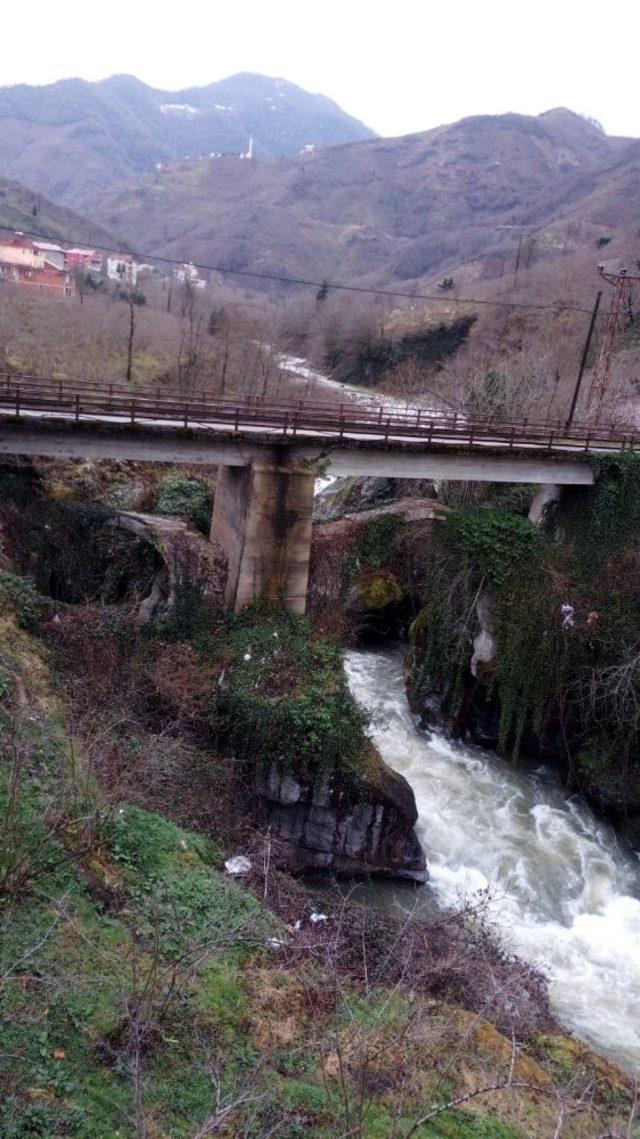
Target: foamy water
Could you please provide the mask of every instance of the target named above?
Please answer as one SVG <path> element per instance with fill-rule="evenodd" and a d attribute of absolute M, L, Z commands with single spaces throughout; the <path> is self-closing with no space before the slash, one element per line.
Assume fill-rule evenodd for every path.
<path fill-rule="evenodd" d="M 428 887 L 443 906 L 455 905 L 461 898 L 490 885 L 495 889 L 490 913 L 505 943 L 522 958 L 541 967 L 549 979 L 551 1006 L 567 1028 L 630 1070 L 640 1071 L 640 864 L 617 840 L 613 831 L 578 798 L 568 799 L 558 780 L 546 771 L 515 768 L 491 753 L 435 736 L 428 739 L 418 731 L 406 700 L 401 657 L 397 652 L 347 652 L 345 665 L 351 690 L 356 699 L 375 713 L 371 735 L 387 763 L 406 777 L 415 794 L 419 815 L 417 831 L 426 853 L 431 878 Z"/>

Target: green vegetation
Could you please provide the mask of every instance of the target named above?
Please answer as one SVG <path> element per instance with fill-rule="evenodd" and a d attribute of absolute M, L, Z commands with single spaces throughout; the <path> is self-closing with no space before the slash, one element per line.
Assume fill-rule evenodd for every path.
<path fill-rule="evenodd" d="M 570 548 L 571 570 L 578 580 L 590 581 L 606 560 L 613 554 L 631 546 L 640 536 L 640 456 L 634 452 L 628 452 L 614 457 L 597 457 L 592 460 L 596 480 L 593 488 L 567 488 L 554 515 L 554 519 L 564 532 Z"/>
<path fill-rule="evenodd" d="M 214 1087 L 206 1073 L 209 1060 L 225 1052 L 230 1064 L 225 1079 L 234 1079 L 255 1060 L 243 1026 L 244 996 L 237 979 L 248 955 L 261 955 L 265 937 L 279 932 L 282 924 L 248 892 L 218 872 L 222 854 L 215 844 L 141 808 L 104 802 L 94 784 L 96 827 L 92 834 L 80 827 L 89 785 L 71 753 L 63 728 L 47 708 L 52 697 L 45 691 L 26 710 L 0 708 L 0 899 L 3 1048 L 0 1058 L 0 1134 L 22 1139 L 70 1134 L 88 1138 L 141 1135 L 135 1113 L 147 1110 L 167 1136 L 190 1136 L 195 1121 L 206 1116 L 214 1101 Z M 13 673 L 30 683 L 35 642 L 14 638 L 10 661 L 1 635 L 0 649 Z M 143 1055 L 144 1074 L 140 1086 L 134 1073 Z"/>
<path fill-rule="evenodd" d="M 456 715 L 468 682 L 469 645 L 477 625 L 474 609 L 480 595 L 486 596 L 499 652 L 483 681 L 488 697 L 497 702 L 499 723 L 497 743 L 517 757 L 524 735 L 568 764 L 569 775 L 610 808 L 632 815 L 640 811 L 640 714 L 640 604 L 638 600 L 640 517 L 640 457 L 630 452 L 617 457 L 595 459 L 595 487 L 568 489 L 549 521 L 548 534 L 542 533 L 520 515 L 486 506 L 453 510 L 443 525 L 444 545 L 425 569 L 429 598 L 411 629 L 415 643 L 415 691 L 425 697 L 435 690 L 443 696 L 445 709 Z"/>
<path fill-rule="evenodd" d="M 3 606 L 10 606 L 17 615 L 20 623 L 24 629 L 34 629 L 45 619 L 52 614 L 52 605 L 50 599 L 42 596 L 33 585 L 24 578 L 8 571 L 0 570 L 0 612 Z"/>
<path fill-rule="evenodd" d="M 342 383 L 367 384 L 378 384 L 384 376 L 399 365 L 409 361 L 437 370 L 464 344 L 477 317 L 466 314 L 448 323 L 442 322 L 436 326 L 404 334 L 396 338 L 374 333 L 368 329 L 362 336 L 355 335 L 348 339 L 341 337 L 326 341 L 324 366 L 330 369 L 335 379 Z"/>
<path fill-rule="evenodd" d="M 493 586 L 503 586 L 509 578 L 532 571 L 541 560 L 546 545 L 538 529 L 525 518 L 510 512 L 480 507 L 467 507 L 450 513 L 444 521 L 444 533 L 463 557 L 467 565 L 477 570 Z"/>
<path fill-rule="evenodd" d="M 395 567 L 396 538 L 405 516 L 400 512 L 391 512 L 379 515 L 367 521 L 358 531 L 352 546 L 344 560 L 342 572 L 342 589 L 343 595 L 352 589 L 363 612 L 376 612 L 399 604 L 405 598 L 405 591 L 391 566 Z"/>
<path fill-rule="evenodd" d="M 350 554 L 348 566 L 356 568 L 360 565 L 364 565 L 367 569 L 381 569 L 392 555 L 392 546 L 398 530 L 404 519 L 404 515 L 400 512 L 390 512 L 378 516 L 367 521 L 360 531 Z"/>
<path fill-rule="evenodd" d="M 396 577 L 388 571 L 375 571 L 361 576 L 356 586 L 356 594 L 363 611 L 372 611 L 381 610 L 391 605 L 395 605 L 403 600 L 404 592 Z"/>
<path fill-rule="evenodd" d="M 506 1080 L 512 1041 L 484 1018 L 493 1015 L 478 977 L 487 954 L 489 991 L 512 968 L 488 942 L 479 951 L 462 922 L 410 927 L 401 919 L 323 896 L 328 925 L 294 934 L 292 921 L 310 911 L 310 895 L 258 856 L 249 879 L 239 883 L 221 872 L 228 851 L 217 838 L 213 800 L 201 833 L 125 797 L 133 783 L 101 779 L 110 769 L 93 766 L 97 737 L 76 732 L 48 671 L 54 653 L 17 624 L 21 594 L 0 612 L 0 1007 L 3 1047 L 0 1057 L 0 1133 L 14 1139 L 192 1139 L 199 1134 L 222 1134 L 231 1139 L 334 1137 L 337 1129 L 367 1139 L 382 1139 L 392 1133 L 417 1139 L 524 1139 L 520 1121 L 542 1134 L 550 1127 L 563 1086 L 550 1083 L 550 1095 L 506 1092 L 467 1100 L 470 1090 Z M 312 636 L 307 621 L 258 605 L 215 634 L 200 624 L 192 629 L 192 645 L 175 645 L 200 674 L 207 664 L 220 681 L 213 715 L 230 735 L 243 716 L 247 759 L 263 754 L 315 762 L 325 745 L 342 761 L 358 751 L 364 726 L 344 697 L 339 651 Z M 562 1058 L 567 1081 L 584 1074 L 584 1085 L 606 1088 L 608 1100 L 570 1113 L 566 1139 L 585 1139 L 625 1120 L 630 1101 L 629 1089 L 590 1053 L 574 1059 L 569 1051 Z M 542 995 L 510 973 L 508 1009 L 522 1001 L 523 1019 L 517 1021 L 516 1075 L 548 1085 L 548 1068 L 527 1054 L 547 1016 Z M 96 729 L 114 763 L 123 741 L 104 719 Z M 110 652 L 98 652 L 100 700 L 108 700 Z M 161 645 L 157 632 L 139 645 L 142 659 Z M 160 757 L 150 791 L 167 776 Z M 167 811 L 175 809 L 170 783 L 165 792 Z M 449 1075 L 440 1074 L 450 1055 L 456 1061 Z M 94 627 L 87 623 L 88 651 L 93 649 Z M 125 720 L 124 741 L 129 743 L 132 722 Z M 556 1065 L 561 1036 L 548 1062 Z M 208 748 L 201 762 L 216 762 Z M 85 611 L 78 608 L 78 637 Z"/>
<path fill-rule="evenodd" d="M 240 759 L 290 767 L 294 764 L 312 772 L 338 766 L 347 768 L 356 762 L 363 748 L 365 718 L 348 693 L 343 673 L 341 652 L 338 646 L 313 637 L 309 622 L 305 618 L 264 606 L 255 606 L 246 610 L 231 622 L 222 645 L 215 652 L 226 668 L 224 686 L 216 700 L 216 708 L 235 754 Z"/>
<path fill-rule="evenodd" d="M 173 475 L 163 479 L 158 488 L 156 500 L 156 508 L 159 514 L 183 516 L 189 519 L 199 531 L 208 536 L 210 528 L 213 503 L 213 494 L 211 486 L 204 480 L 178 475 Z"/>

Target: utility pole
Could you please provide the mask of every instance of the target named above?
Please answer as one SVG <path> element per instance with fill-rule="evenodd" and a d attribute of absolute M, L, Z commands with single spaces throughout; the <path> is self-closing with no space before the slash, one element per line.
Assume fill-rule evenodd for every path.
<path fill-rule="evenodd" d="M 523 238 L 523 234 L 519 235 L 515 266 L 514 274 L 513 287 L 515 288 L 517 284 L 518 273 L 520 265 L 521 254 Z"/>
<path fill-rule="evenodd" d="M 613 352 L 621 316 L 626 305 L 631 305 L 631 297 L 634 283 L 640 282 L 640 273 L 630 273 L 626 267 L 622 267 L 616 272 L 608 271 L 603 263 L 598 268 L 598 272 L 603 279 L 613 286 L 613 291 L 599 355 L 593 374 L 587 407 L 596 404 L 596 421 L 599 418 L 607 386 Z"/>
<path fill-rule="evenodd" d="M 573 396 L 567 420 L 565 425 L 567 429 L 571 426 L 580 392 L 582 382 L 597 316 L 602 295 L 601 289 L 597 294 L 589 325 L 580 365 L 579 371 Z"/>

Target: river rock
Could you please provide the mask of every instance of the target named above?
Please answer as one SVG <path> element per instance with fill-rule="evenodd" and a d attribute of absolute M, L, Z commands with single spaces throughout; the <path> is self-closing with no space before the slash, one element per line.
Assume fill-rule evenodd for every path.
<path fill-rule="evenodd" d="M 130 511 L 120 511 L 107 524 L 128 531 L 152 545 L 164 563 L 154 579 L 150 593 L 140 603 L 138 617 L 141 624 L 171 611 L 175 605 L 177 589 L 184 581 L 196 586 L 205 600 L 223 610 L 227 568 L 225 555 L 218 545 L 190 529 L 185 522 L 177 518 L 151 515 Z"/>
<path fill-rule="evenodd" d="M 314 496 L 314 521 L 334 521 L 351 512 L 356 512 L 377 506 L 393 497 L 393 480 L 381 477 L 359 477 L 347 476 L 338 478 Z"/>
<path fill-rule="evenodd" d="M 349 875 L 392 876 L 423 882 L 428 878 L 425 857 L 414 830 L 417 812 L 413 791 L 404 778 L 387 767 L 371 744 L 367 746 L 362 773 L 332 769 L 318 776 L 308 772 L 280 770 L 276 764 L 259 768 L 256 773 L 256 790 L 263 804 L 272 833 L 279 839 L 282 864 L 295 873 L 318 871 Z"/>
<path fill-rule="evenodd" d="M 479 626 L 479 631 L 474 638 L 473 645 L 473 653 L 470 663 L 470 671 L 474 678 L 490 670 L 495 663 L 497 656 L 497 645 L 493 629 L 490 601 L 488 594 L 482 593 L 476 604 L 476 613 Z"/>

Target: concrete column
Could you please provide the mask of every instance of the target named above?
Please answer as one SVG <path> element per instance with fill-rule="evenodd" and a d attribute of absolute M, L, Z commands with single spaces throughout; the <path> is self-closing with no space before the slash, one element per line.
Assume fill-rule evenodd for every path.
<path fill-rule="evenodd" d="M 552 504 L 558 501 L 561 495 L 561 487 L 557 484 L 548 483 L 540 485 L 537 489 L 529 509 L 528 516 L 529 520 L 537 526 L 541 527 L 545 521 L 547 513 Z"/>
<path fill-rule="evenodd" d="M 261 597 L 283 605 L 293 612 L 305 612 L 310 550 L 314 483 L 314 474 L 297 468 L 284 448 L 273 452 L 265 451 L 264 459 L 253 459 L 247 467 L 219 467 L 210 537 L 221 546 L 228 559 L 226 602 L 228 609 L 237 611 Z"/>

